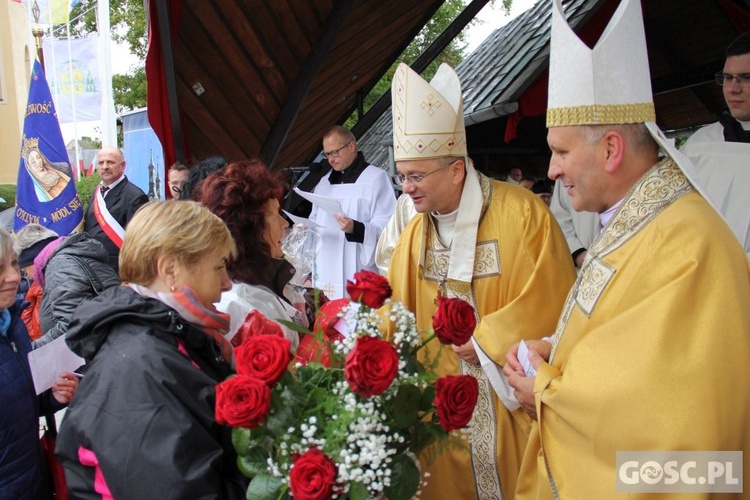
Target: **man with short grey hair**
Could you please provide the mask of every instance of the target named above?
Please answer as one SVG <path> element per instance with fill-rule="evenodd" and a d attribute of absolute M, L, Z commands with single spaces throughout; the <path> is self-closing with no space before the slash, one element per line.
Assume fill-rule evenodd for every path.
<path fill-rule="evenodd" d="M 124 174 L 125 170 L 125 162 L 123 152 L 115 147 L 103 147 L 97 154 L 97 170 L 102 180 L 90 199 L 86 215 L 84 229 L 89 235 L 103 244 L 109 256 L 108 263 L 117 271 L 119 267 L 118 259 L 126 225 L 140 207 L 149 201 L 147 195 L 139 188 L 130 182 Z"/>

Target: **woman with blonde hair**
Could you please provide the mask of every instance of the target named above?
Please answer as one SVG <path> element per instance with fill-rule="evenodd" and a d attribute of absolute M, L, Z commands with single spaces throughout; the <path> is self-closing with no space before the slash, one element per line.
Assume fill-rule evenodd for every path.
<path fill-rule="evenodd" d="M 230 374 L 231 347 L 223 338 L 230 320 L 213 306 L 231 286 L 225 262 L 236 253 L 236 246 L 224 222 L 196 202 L 167 201 L 145 204 L 128 224 L 119 259 L 123 285 L 105 290 L 100 296 L 84 302 L 78 309 L 65 337 L 70 348 L 89 362 L 89 367 L 62 424 L 56 453 L 64 467 L 71 497 L 81 498 L 96 494 L 119 499 L 164 498 L 245 498 L 246 480 L 240 475 L 231 441 L 231 430 L 217 425 L 214 419 L 215 385 Z"/>

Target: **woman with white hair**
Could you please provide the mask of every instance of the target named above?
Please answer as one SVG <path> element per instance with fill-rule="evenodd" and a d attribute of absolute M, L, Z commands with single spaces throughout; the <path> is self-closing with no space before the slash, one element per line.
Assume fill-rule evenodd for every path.
<path fill-rule="evenodd" d="M 33 383 L 27 356 L 31 349 L 31 342 L 24 323 L 19 316 L 26 303 L 16 295 L 21 276 L 16 253 L 13 248 L 12 236 L 0 227 L 0 400 L 4 406 L 0 417 L 0 498 L 36 500 L 50 494 L 43 473 L 45 467 L 39 436 L 39 415 L 50 414 L 60 409 L 71 400 L 79 384 L 75 374 L 64 372 L 51 390 L 37 397 Z"/>

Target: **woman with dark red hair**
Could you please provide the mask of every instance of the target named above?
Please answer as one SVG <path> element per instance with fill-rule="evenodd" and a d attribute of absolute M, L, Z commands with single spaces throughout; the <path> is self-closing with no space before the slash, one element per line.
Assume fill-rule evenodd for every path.
<path fill-rule="evenodd" d="M 223 293 L 218 309 L 231 315 L 231 323 L 229 337 L 233 337 L 251 311 L 258 310 L 269 319 L 290 321 L 307 328 L 304 293 L 288 283 L 297 271 L 284 257 L 281 242 L 288 224 L 279 212 L 285 185 L 258 159 L 233 163 L 209 176 L 200 184 L 194 197 L 225 222 L 235 240 L 238 249 L 237 256 L 229 260 L 227 268 L 233 283 L 232 290 Z M 285 335 L 292 343 L 294 351 L 299 341 L 297 333 L 282 326 Z"/>

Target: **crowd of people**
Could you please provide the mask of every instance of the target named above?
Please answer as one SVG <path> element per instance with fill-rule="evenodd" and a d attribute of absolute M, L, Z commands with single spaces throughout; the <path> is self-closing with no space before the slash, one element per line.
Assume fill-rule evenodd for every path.
<path fill-rule="evenodd" d="M 474 169 L 465 131 L 461 82 L 453 69 L 443 64 L 429 83 L 403 63 L 396 70 L 392 92 L 397 195 L 389 174 L 366 161 L 349 129 L 332 125 L 321 138 L 322 158 L 296 193 L 259 159 L 228 161 L 217 155 L 189 167 L 176 163 L 167 174 L 171 201 L 152 201 L 126 178 L 123 152 L 112 146 L 98 151 L 97 162 L 101 182 L 89 201 L 83 231 L 61 236 L 39 224 L 29 224 L 13 235 L 0 228 L 0 368 L 6 409 L 0 415 L 0 498 L 50 498 L 47 464 L 39 442 L 39 418 L 66 407 L 54 454 L 64 469 L 69 498 L 246 498 L 248 480 L 240 473 L 230 427 L 218 425 L 214 417 L 215 385 L 234 372 L 234 349 L 243 342 L 243 326 L 259 313 L 277 322 L 299 358 L 305 359 L 296 327 L 310 328 L 319 303 L 346 296 L 346 282 L 363 269 L 387 274 L 394 297 L 414 313 L 421 332 L 428 336 L 438 295 L 463 299 L 473 307 L 477 322 L 471 341 L 461 346 L 428 345 L 419 353 L 439 375 L 468 374 L 478 379 L 479 395 L 469 430 L 460 434 L 463 445 L 430 451 L 421 457 L 422 499 L 613 498 L 619 489 L 615 455 L 623 451 L 742 451 L 750 449 L 750 263 L 750 211 L 743 196 L 750 139 L 750 32 L 730 44 L 723 71 L 716 76 L 729 107 L 718 123 L 697 132 L 680 153 L 656 126 L 640 1 L 622 0 L 607 30 L 610 43 L 583 48 L 555 0 L 553 4 L 547 139 L 552 152 L 547 179 L 526 179 L 518 166 L 510 169 L 506 182 L 491 179 Z M 51 389 L 36 396 L 27 354 L 60 337 L 86 364 L 76 373 L 62 372 Z M 310 276 L 300 276 L 285 248 L 291 213 L 317 237 Z M 738 477 L 750 485 L 749 466 Z M 429 94 L 433 107 L 422 106 Z"/>

